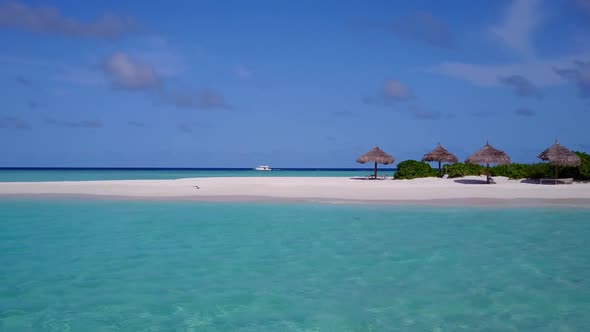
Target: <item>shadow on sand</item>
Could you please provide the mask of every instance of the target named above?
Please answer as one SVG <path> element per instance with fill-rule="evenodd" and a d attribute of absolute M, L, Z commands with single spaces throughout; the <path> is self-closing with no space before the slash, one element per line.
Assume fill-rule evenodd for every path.
<path fill-rule="evenodd" d="M 462 184 L 487 184 L 486 180 L 472 179 L 456 179 L 458 180 L 454 180 L 454 182 Z"/>
<path fill-rule="evenodd" d="M 454 180 L 454 182 L 462 184 L 487 184 L 486 180 L 472 179 L 456 179 L 458 180 Z M 524 179 L 520 181 L 519 182 L 519 183 L 528 184 L 533 184 L 538 185 L 540 180 L 536 179 Z"/>

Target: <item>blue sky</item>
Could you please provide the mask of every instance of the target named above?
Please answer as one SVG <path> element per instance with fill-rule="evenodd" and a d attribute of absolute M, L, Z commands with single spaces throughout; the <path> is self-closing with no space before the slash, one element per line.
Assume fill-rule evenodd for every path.
<path fill-rule="evenodd" d="M 398 160 L 419 159 L 439 142 L 462 159 L 488 142 L 508 153 L 514 162 L 534 162 L 537 154 L 558 139 L 571 150 L 590 150 L 590 38 L 590 0 L 416 1 L 154 1 L 148 2 L 0 1 L 0 87 L 3 92 L 0 101 L 0 166 L 209 167 L 248 167 L 263 164 L 279 167 L 356 167 L 354 159 L 377 144 Z"/>

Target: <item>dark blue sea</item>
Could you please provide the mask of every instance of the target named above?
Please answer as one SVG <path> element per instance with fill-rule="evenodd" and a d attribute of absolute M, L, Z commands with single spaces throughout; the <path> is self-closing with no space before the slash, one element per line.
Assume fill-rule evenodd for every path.
<path fill-rule="evenodd" d="M 345 177 L 364 176 L 373 172 L 373 169 L 363 168 L 277 168 L 270 171 L 256 171 L 251 168 L 0 168 L 0 182 L 28 182 L 51 181 L 80 181 L 113 180 L 172 179 L 206 177 Z M 380 169 L 380 174 L 392 176 L 394 168 Z"/>

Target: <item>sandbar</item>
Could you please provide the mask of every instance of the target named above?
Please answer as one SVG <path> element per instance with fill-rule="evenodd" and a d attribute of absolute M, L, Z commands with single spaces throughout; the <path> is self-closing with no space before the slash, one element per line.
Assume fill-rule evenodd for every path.
<path fill-rule="evenodd" d="M 71 197 L 105 199 L 179 200 L 261 202 L 265 201 L 338 203 L 413 204 L 440 205 L 566 205 L 590 207 L 590 183 L 576 183 L 568 185 L 540 185 L 530 181 L 509 180 L 502 177 L 495 177 L 496 184 L 485 184 L 485 177 L 472 176 L 458 179 L 424 178 L 411 180 L 370 180 L 340 177 L 227 177 L 193 178 L 170 180 L 65 181 L 61 182 L 8 182 L 0 183 L 0 197 Z"/>

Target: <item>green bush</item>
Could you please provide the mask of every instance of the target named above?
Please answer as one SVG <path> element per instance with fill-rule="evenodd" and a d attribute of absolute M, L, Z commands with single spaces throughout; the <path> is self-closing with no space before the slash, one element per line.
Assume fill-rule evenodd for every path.
<path fill-rule="evenodd" d="M 579 168 L 579 173 L 577 179 L 578 180 L 582 180 L 586 181 L 590 180 L 590 155 L 586 153 L 582 152 L 575 152 L 580 158 L 582 162 Z"/>
<path fill-rule="evenodd" d="M 437 171 L 428 164 L 424 162 L 412 160 L 405 160 L 407 161 L 400 162 L 397 167 L 397 170 L 394 175 L 394 179 L 410 179 L 428 177 L 434 177 L 437 175 Z"/>
<path fill-rule="evenodd" d="M 536 179 L 552 177 L 555 175 L 555 167 L 547 163 L 540 163 L 526 164 L 515 163 L 507 165 L 498 165 L 490 168 L 490 172 L 491 176 L 504 176 L 513 179 Z M 575 152 L 580 158 L 582 162 L 579 167 L 559 167 L 559 178 L 573 178 L 580 181 L 590 181 L 590 155 L 583 152 Z M 448 174 L 452 178 L 461 177 L 471 175 L 480 175 L 485 174 L 485 167 L 479 165 L 475 165 L 459 163 L 444 165 L 442 172 Z"/>
<path fill-rule="evenodd" d="M 528 173 L 527 178 L 534 179 L 538 179 L 545 178 L 549 177 L 552 173 L 553 169 L 552 168 L 549 164 L 545 163 L 536 163 L 529 165 L 530 167 Z"/>
<path fill-rule="evenodd" d="M 590 180 L 590 157 L 587 153 L 581 152 L 575 152 L 575 154 L 579 156 L 581 160 L 581 165 L 578 167 L 560 167 L 558 174 L 560 178 L 573 178 L 579 181 L 586 181 Z M 555 172 L 555 168 L 551 166 L 551 176 L 554 176 Z"/>
<path fill-rule="evenodd" d="M 482 166 L 477 164 L 465 164 L 467 175 L 480 175 L 485 174 L 486 169 Z"/>
<path fill-rule="evenodd" d="M 471 164 L 464 164 L 459 162 L 452 164 L 447 164 L 443 166 L 443 174 L 448 174 L 449 178 L 454 178 L 466 176 L 471 175 L 480 175 L 485 174 L 485 168 L 479 165 Z"/>
<path fill-rule="evenodd" d="M 491 170 L 492 176 L 505 176 L 511 179 L 520 179 L 527 178 L 532 179 L 549 178 L 555 176 L 555 167 L 547 163 L 536 163 L 532 164 L 515 164 L 495 166 Z M 582 152 L 575 152 L 580 158 L 582 162 L 579 167 L 560 167 L 558 174 L 560 178 L 573 178 L 577 180 L 585 181 L 590 180 L 590 155 Z"/>
<path fill-rule="evenodd" d="M 545 163 L 525 164 L 514 163 L 509 165 L 498 165 L 490 168 L 490 172 L 492 176 L 503 176 L 507 177 L 511 179 L 522 179 L 526 178 L 537 179 L 546 177 L 550 175 L 552 170 L 551 166 Z"/>
<path fill-rule="evenodd" d="M 498 166 L 491 167 L 490 170 L 490 175 L 493 176 L 504 176 L 509 177 L 510 170 L 509 169 L 509 165 L 496 165 Z"/>

